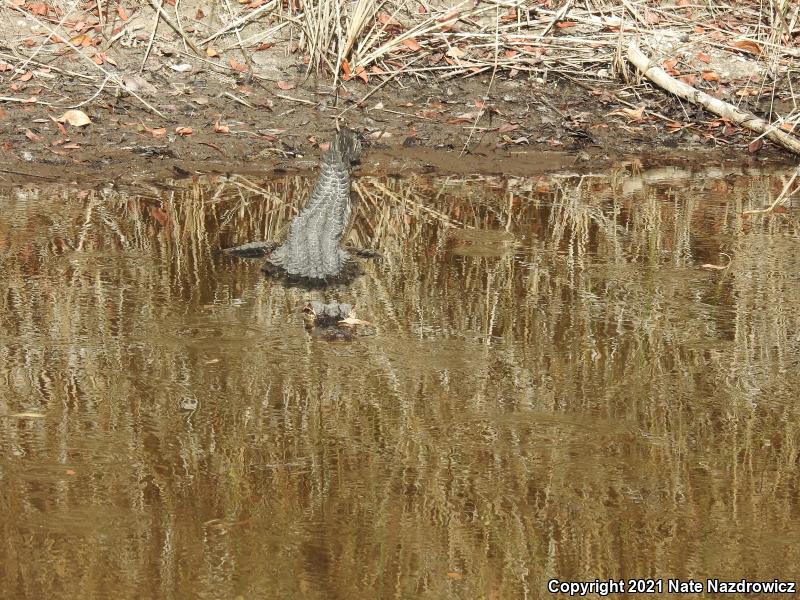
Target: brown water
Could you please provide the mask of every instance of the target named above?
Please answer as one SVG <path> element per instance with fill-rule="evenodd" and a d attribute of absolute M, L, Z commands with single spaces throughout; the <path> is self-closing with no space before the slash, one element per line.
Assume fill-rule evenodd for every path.
<path fill-rule="evenodd" d="M 375 333 L 346 344 L 312 339 L 304 329 L 300 308 L 313 294 L 262 278 L 258 263 L 220 256 L 218 247 L 279 235 L 310 187 L 297 176 L 267 182 L 238 177 L 82 193 L 67 188 L 21 188 L 0 197 L 0 592 L 3 598 L 545 598 L 548 580 L 647 578 L 797 580 L 800 575 L 800 219 L 796 213 L 742 218 L 741 211 L 767 203 L 782 188 L 786 174 L 730 169 L 640 171 L 635 166 L 590 177 L 358 179 L 360 200 L 350 241 L 382 250 L 384 257 L 347 289 L 328 291 L 322 299 L 355 302 L 359 317 L 374 323 Z M 703 263 L 730 265 L 724 270 L 702 269 Z"/>

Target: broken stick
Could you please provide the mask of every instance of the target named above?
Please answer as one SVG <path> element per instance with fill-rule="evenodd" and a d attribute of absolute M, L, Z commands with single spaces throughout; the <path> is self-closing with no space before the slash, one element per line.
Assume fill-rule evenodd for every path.
<path fill-rule="evenodd" d="M 707 110 L 736 124 L 763 135 L 774 142 L 794 153 L 800 155 L 800 139 L 770 124 L 751 113 L 743 111 L 728 103 L 713 97 L 691 86 L 673 78 L 662 69 L 652 63 L 648 57 L 640 50 L 633 40 L 628 47 L 628 60 L 646 77 L 663 89 L 685 100 L 701 106 Z"/>

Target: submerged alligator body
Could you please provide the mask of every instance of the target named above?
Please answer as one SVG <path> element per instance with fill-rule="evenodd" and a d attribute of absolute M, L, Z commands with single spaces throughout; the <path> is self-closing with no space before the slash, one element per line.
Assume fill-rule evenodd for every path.
<path fill-rule="evenodd" d="M 347 283 L 361 271 L 351 253 L 340 245 L 349 226 L 352 212 L 350 190 L 352 165 L 357 162 L 361 152 L 361 143 L 357 134 L 347 128 L 337 133 L 328 150 L 322 158 L 319 176 L 304 207 L 291 222 L 285 241 L 279 245 L 269 241 L 253 242 L 224 250 L 228 253 L 247 258 L 269 255 L 261 269 L 268 274 L 275 276 L 285 276 L 290 282 L 319 287 L 334 283 Z M 360 251 L 358 256 L 371 257 L 370 251 Z"/>

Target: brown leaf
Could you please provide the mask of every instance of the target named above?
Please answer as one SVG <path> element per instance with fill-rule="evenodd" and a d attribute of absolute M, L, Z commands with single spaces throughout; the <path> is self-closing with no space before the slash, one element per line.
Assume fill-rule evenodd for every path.
<path fill-rule="evenodd" d="M 28 71 L 19 77 L 19 81 L 26 82 L 32 79 L 33 75 L 33 71 Z"/>
<path fill-rule="evenodd" d="M 62 123 L 67 123 L 75 127 L 82 127 L 92 123 L 89 117 L 83 111 L 72 109 L 73 110 L 68 110 L 60 116 L 57 120 Z"/>
<path fill-rule="evenodd" d="M 466 55 L 466 51 L 463 50 L 455 46 L 449 48 L 446 55 L 453 58 L 460 58 Z"/>
<path fill-rule="evenodd" d="M 191 127 L 182 126 L 178 126 L 177 128 L 176 126 L 175 132 L 179 135 L 183 136 L 187 136 L 192 135 L 193 131 Z"/>
<path fill-rule="evenodd" d="M 577 25 L 577 22 L 567 21 L 561 21 L 556 24 L 557 29 L 558 28 L 568 28 L 573 27 Z"/>
<path fill-rule="evenodd" d="M 748 152 L 752 154 L 756 153 L 762 149 L 764 145 L 763 139 L 759 138 L 754 140 L 748 144 Z"/>
<path fill-rule="evenodd" d="M 31 131 L 30 129 L 26 129 L 25 132 L 26 137 L 32 141 L 37 142 L 42 140 L 42 138 L 36 134 Z"/>
<path fill-rule="evenodd" d="M 218 120 L 214 126 L 214 131 L 217 133 L 227 134 L 231 131 L 227 125 L 221 125 Z"/>
<path fill-rule="evenodd" d="M 356 67 L 356 74 L 359 78 L 363 80 L 364 83 L 368 83 L 368 76 L 366 71 L 364 67 L 360 65 Z"/>
<path fill-rule="evenodd" d="M 214 58 L 219 56 L 218 52 L 217 51 L 213 46 L 209 46 L 206 51 L 207 56 L 210 58 Z"/>
<path fill-rule="evenodd" d="M 745 52 L 757 55 L 761 55 L 762 51 L 761 46 L 755 42 L 750 40 L 738 40 L 731 43 L 734 47 Z"/>
<path fill-rule="evenodd" d="M 422 46 L 413 38 L 408 38 L 403 41 L 404 46 L 413 51 L 418 51 L 422 49 Z"/>
<path fill-rule="evenodd" d="M 662 64 L 663 69 L 668 72 L 673 72 L 678 62 L 678 58 L 674 58 L 664 61 Z"/>
<path fill-rule="evenodd" d="M 149 131 L 153 138 L 158 138 L 163 137 L 166 133 L 166 128 L 154 128 Z"/>
<path fill-rule="evenodd" d="M 241 72 L 247 72 L 247 67 L 233 59 L 230 59 L 229 62 L 230 67 L 235 70 Z"/>
<path fill-rule="evenodd" d="M 622 108 L 611 112 L 607 115 L 609 116 L 615 115 L 619 116 L 623 116 L 627 118 L 631 121 L 642 121 L 644 118 L 645 105 L 642 105 L 636 109 L 626 108 Z"/>
<path fill-rule="evenodd" d="M 117 11 L 119 16 L 122 21 L 126 21 L 130 18 L 126 11 L 122 6 L 117 6 Z"/>
<path fill-rule="evenodd" d="M 701 61 L 707 64 L 711 62 L 711 58 L 707 53 L 703 52 L 699 52 L 696 57 Z"/>
<path fill-rule="evenodd" d="M 515 123 L 503 123 L 497 130 L 499 134 L 507 133 L 518 129 L 519 125 Z"/>
<path fill-rule="evenodd" d="M 472 121 L 480 117 L 483 113 L 483 111 L 473 111 L 475 112 L 462 113 L 451 119 L 447 121 L 450 124 L 460 124 Z"/>
<path fill-rule="evenodd" d="M 348 82 L 352 77 L 352 72 L 348 61 L 344 58 L 341 65 L 341 69 L 343 74 L 343 79 Z"/>
<path fill-rule="evenodd" d="M 377 17 L 380 23 L 386 26 L 399 26 L 402 24 L 393 17 L 386 13 L 382 12 L 378 13 Z"/>
<path fill-rule="evenodd" d="M 286 91 L 296 88 L 295 84 L 282 80 L 278 80 L 276 83 L 277 87 L 282 90 Z"/>
<path fill-rule="evenodd" d="M 702 79 L 706 81 L 711 81 L 720 82 L 720 75 L 713 71 L 703 71 L 701 74 Z"/>
<path fill-rule="evenodd" d="M 202 9 L 198 9 L 196 12 L 195 17 L 196 20 L 201 20 L 206 16 Z"/>

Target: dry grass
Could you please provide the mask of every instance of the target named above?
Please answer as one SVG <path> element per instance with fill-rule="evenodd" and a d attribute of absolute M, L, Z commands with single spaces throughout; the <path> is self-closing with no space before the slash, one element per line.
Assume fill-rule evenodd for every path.
<path fill-rule="evenodd" d="M 554 75 L 590 82 L 618 80 L 627 69 L 620 60 L 621 50 L 633 36 L 649 46 L 659 61 L 681 56 L 692 64 L 684 72 L 715 69 L 693 59 L 701 50 L 723 65 L 733 56 L 745 57 L 758 67 L 752 86 L 779 90 L 798 74 L 791 69 L 800 55 L 800 19 L 797 6 L 788 0 L 728 7 L 711 3 L 686 5 L 665 11 L 657 1 L 613 3 L 591 0 L 581 3 L 533 3 L 528 0 L 483 0 L 477 3 L 413 2 L 409 0 L 360 0 L 344 3 L 331 0 L 278 2 L 273 0 L 246 5 L 231 2 L 217 3 L 211 15 L 198 12 L 199 2 L 183 1 L 174 6 L 165 3 L 156 19 L 154 0 L 147 5 L 119 2 L 102 2 L 103 16 L 94 4 L 75 6 L 73 2 L 60 0 L 45 5 L 28 4 L 6 11 L 0 32 L 5 32 L 4 44 L 8 47 L 0 56 L 23 73 L 25 65 L 70 61 L 79 53 L 87 60 L 103 53 L 112 58 L 117 52 L 146 52 L 145 40 L 155 40 L 161 44 L 183 46 L 185 59 L 199 60 L 221 71 L 236 71 L 235 60 L 256 76 L 271 79 L 252 60 L 255 53 L 268 52 L 302 64 L 336 86 L 340 80 L 360 79 L 378 84 L 393 75 L 401 74 L 421 80 L 431 77 L 468 77 L 487 72 L 512 77 L 528 74 L 542 78 Z M 30 35 L 20 36 L 15 22 L 25 15 L 33 26 Z M 87 36 L 92 43 L 85 47 L 75 48 L 76 36 Z M 35 6 L 47 6 L 46 13 L 34 10 Z M 30 39 L 31 49 L 20 43 Z"/>

